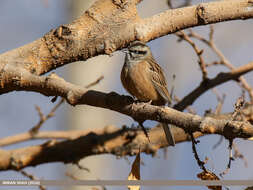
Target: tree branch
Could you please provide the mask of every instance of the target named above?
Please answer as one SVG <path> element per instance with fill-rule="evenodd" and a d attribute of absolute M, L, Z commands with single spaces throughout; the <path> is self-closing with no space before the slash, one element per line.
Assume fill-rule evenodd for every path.
<path fill-rule="evenodd" d="M 165 136 L 160 136 L 163 134 L 163 130 L 160 126 L 149 130 L 150 144 L 142 130 L 125 128 L 121 129 L 118 129 L 112 126 L 109 126 L 104 129 L 98 129 L 90 131 L 86 130 L 80 131 L 52 132 L 42 132 L 40 131 L 33 137 L 38 138 L 45 138 L 49 137 L 56 138 L 67 138 L 68 140 L 58 142 L 55 140 L 49 141 L 41 145 L 32 146 L 28 147 L 11 150 L 0 150 L 0 170 L 7 170 L 11 169 L 18 170 L 28 166 L 35 166 L 42 163 L 55 162 L 74 163 L 87 156 L 109 153 L 119 156 L 134 155 L 140 151 L 149 154 L 155 154 L 158 149 L 168 146 Z M 161 108 L 159 107 L 141 103 L 142 104 L 131 105 L 141 114 L 145 114 L 149 113 L 150 117 L 156 118 L 163 121 L 170 121 L 178 126 L 181 126 L 184 130 L 174 127 L 171 128 L 175 138 L 176 143 L 182 142 L 190 140 L 189 136 L 183 130 L 200 131 L 203 133 L 195 132 L 193 137 L 196 138 L 205 134 L 215 133 L 223 135 L 227 138 L 231 139 L 237 137 L 247 138 L 253 135 L 253 126 L 247 122 L 233 121 L 224 118 L 229 118 L 229 115 L 224 115 L 223 118 L 216 119 L 208 116 L 203 118 L 199 116 L 191 114 L 176 111 L 170 108 Z M 250 118 L 252 117 L 252 106 L 249 105 L 244 108 L 243 112 Z M 26 134 L 19 135 L 25 137 Z M 176 120 L 179 116 L 180 120 Z M 123 98 L 119 96 L 118 98 Z"/>
<path fill-rule="evenodd" d="M 200 83 L 200 85 L 182 99 L 180 102 L 173 106 L 176 109 L 182 111 L 188 106 L 193 104 L 193 102 L 205 92 L 210 89 L 214 87 L 224 83 L 230 80 L 238 80 L 239 77 L 244 74 L 252 70 L 253 68 L 253 62 L 252 62 L 238 68 L 226 73 L 220 73 L 215 77 L 213 79 L 209 79 L 204 81 Z"/>
<path fill-rule="evenodd" d="M 168 107 L 164 108 L 143 103 L 135 103 L 131 97 L 121 96 L 115 93 L 111 93 L 107 94 L 105 93 L 87 89 L 67 82 L 63 79 L 59 77 L 54 73 L 48 76 L 40 76 L 34 75 L 25 70 L 15 67 L 9 67 L 4 68 L 3 73 L 10 73 L 16 77 L 14 81 L 12 76 L 4 76 L 4 83 L 7 84 L 9 88 L 14 88 L 18 90 L 38 92 L 47 96 L 60 96 L 66 99 L 67 102 L 72 105 L 79 105 L 84 104 L 113 110 L 131 117 L 136 120 L 153 120 L 173 124 L 187 131 L 196 132 L 194 131 L 199 131 L 203 133 L 211 133 L 205 130 L 199 125 L 206 119 L 199 116 L 180 112 Z M 204 83 L 201 83 L 199 87 L 174 106 L 175 109 L 182 110 L 193 102 L 199 96 L 209 89 L 215 86 L 231 80 L 237 80 L 242 75 L 252 70 L 253 68 L 253 62 L 252 62 L 227 73 L 220 73 L 213 79 L 211 79 Z M 229 122 L 225 120 L 222 124 L 216 121 L 210 121 L 218 125 L 213 128 L 212 132 L 226 136 L 222 128 Z M 237 135 L 238 131 L 233 135 L 244 138 L 252 135 L 246 131 Z M 243 127 L 250 128 L 251 126 L 244 123 L 240 123 Z M 193 123 L 189 122 L 194 118 L 195 122 L 198 117 L 198 123 Z M 238 130 L 237 123 L 233 123 L 232 126 Z"/>
<path fill-rule="evenodd" d="M 128 128 L 118 129 L 112 126 L 104 129 L 99 129 L 91 131 L 83 131 L 77 135 L 76 131 L 62 132 L 64 134 L 69 133 L 68 136 L 75 139 L 71 139 L 57 142 L 56 140 L 49 141 L 46 143 L 39 145 L 22 148 L 11 150 L 4 150 L 0 149 L 0 170 L 10 170 L 8 169 L 18 170 L 30 166 L 35 166 L 40 164 L 53 162 L 74 163 L 78 162 L 81 159 L 88 156 L 109 153 L 119 156 L 134 155 L 140 151 L 149 154 L 155 154 L 158 149 L 167 146 L 167 142 L 165 136 L 160 137 L 164 130 L 160 127 L 153 128 L 149 131 L 151 143 L 149 143 L 142 130 L 138 129 L 126 129 Z M 187 134 L 185 134 L 183 130 L 179 128 L 172 128 L 173 133 L 179 134 L 175 138 L 177 143 L 190 140 Z M 202 135 L 201 133 L 194 133 L 195 137 L 196 138 Z M 42 135 L 46 133 L 38 131 L 38 135 Z"/>
<path fill-rule="evenodd" d="M 223 54 L 217 47 L 214 42 L 213 38 L 214 30 L 212 25 L 210 25 L 210 29 L 209 40 L 206 39 L 196 33 L 191 30 L 190 31 L 189 36 L 197 39 L 203 42 L 212 49 L 215 53 L 220 59 L 220 62 L 215 62 L 215 64 L 220 64 L 225 66 L 231 70 L 235 69 L 235 68 Z M 240 83 L 241 81 L 241 86 L 246 90 L 247 90 L 252 103 L 253 103 L 253 90 L 252 88 L 243 76 L 239 78 Z M 211 65 L 213 65 L 212 63 Z M 206 66 L 208 66 L 207 64 Z"/>
<path fill-rule="evenodd" d="M 105 93 L 92 90 L 69 83 L 55 74 L 47 76 L 39 76 L 61 66 L 75 61 L 84 60 L 102 54 L 109 54 L 128 45 L 131 41 L 138 39 L 145 42 L 186 28 L 231 20 L 253 18 L 252 0 L 235 0 L 204 3 L 194 6 L 170 10 L 164 12 L 142 20 L 137 14 L 136 5 L 140 0 L 119 1 L 115 0 L 98 1 L 79 18 L 72 23 L 64 25 L 52 30 L 41 38 L 31 43 L 0 55 L 0 94 L 16 91 L 27 91 L 38 92 L 47 96 L 60 96 L 66 99 L 68 103 L 74 106 L 84 104 L 113 110 L 131 117 L 136 120 L 153 120 L 173 124 L 183 129 L 173 129 L 189 132 L 200 132 L 204 134 L 220 134 L 229 139 L 237 138 L 248 138 L 253 136 L 253 126 L 247 122 L 232 121 L 225 119 L 217 119 L 180 112 L 190 105 L 202 94 L 209 89 L 230 80 L 234 80 L 253 69 L 253 62 L 226 73 L 220 73 L 214 78 L 203 82 L 192 92 L 172 108 L 155 106 L 144 103 L 135 103 L 131 97 L 121 96 L 115 93 Z M 123 129 L 108 134 L 106 133 L 98 134 L 90 133 L 85 136 L 60 142 L 50 141 L 42 145 L 34 146 L 13 150 L 0 150 L 0 170 L 13 169 L 19 169 L 29 166 L 34 166 L 42 163 L 60 161 L 67 163 L 74 162 L 86 156 L 97 154 L 108 153 L 119 155 L 132 155 L 139 151 L 140 144 L 144 142 L 141 152 L 153 153 L 159 148 L 165 146 L 165 141 L 160 144 L 162 131 L 156 134 L 155 139 L 159 139 L 158 143 L 151 137 L 151 146 L 140 131 Z M 126 134 L 126 138 L 122 138 L 121 134 Z M 144 138 L 139 141 L 139 135 Z M 177 143 L 181 141 L 176 139 Z"/>
<path fill-rule="evenodd" d="M 32 137 L 29 132 L 6 138 L 1 140 L 0 144 L 3 145 L 19 142 L 31 139 L 43 139 L 52 138 L 67 139 L 67 140 L 59 142 L 55 140 L 49 141 L 41 145 L 32 146 L 28 147 L 11 150 L 0 150 L 0 170 L 6 170 L 11 169 L 18 170 L 28 166 L 37 166 L 35 165 L 51 162 L 56 162 L 73 163 L 78 162 L 78 160 L 88 156 L 108 153 L 113 154 L 118 156 L 133 155 L 139 152 L 139 147 L 142 152 L 149 154 L 155 154 L 158 149 L 168 146 L 165 136 L 160 134 L 163 134 L 163 129 L 160 127 L 152 128 L 149 132 L 151 142 L 150 144 L 142 130 L 138 129 L 130 129 L 128 128 L 118 129 L 113 126 L 108 126 L 103 129 L 68 131 L 56 131 L 44 132 L 40 131 Z M 218 133 L 219 131 L 228 138 L 232 138 L 235 136 L 247 136 L 253 134 L 253 127 L 249 123 L 239 122 L 244 119 L 239 117 L 235 118 L 238 122 L 234 122 L 230 120 L 232 113 L 220 115 L 210 115 L 200 120 L 199 122 L 200 116 L 195 116 L 191 114 L 181 113 L 185 116 L 183 121 L 189 126 L 194 125 L 199 125 L 203 133 L 197 132 L 194 133 L 194 138 L 200 137 L 206 133 Z M 181 129 L 176 127 L 172 127 L 172 132 L 175 138 L 176 143 L 190 141 L 190 137 Z M 252 122 L 253 105 L 246 105 L 242 111 L 243 117 Z M 168 108 L 162 108 L 166 110 Z M 164 113 L 161 117 L 163 118 Z"/>
<path fill-rule="evenodd" d="M 41 38 L 31 43 L 19 48 L 10 51 L 0 55 L 0 69 L 5 67 L 8 64 L 15 62 L 21 67 L 34 74 L 40 75 L 59 67 L 72 62 L 83 60 L 102 54 L 110 54 L 117 50 L 127 46 L 133 40 L 138 39 L 146 42 L 159 37 L 184 29 L 192 27 L 231 20 L 253 18 L 252 0 L 236 0 L 211 2 L 207 3 L 202 3 L 198 5 L 170 10 L 164 12 L 153 16 L 149 18 L 141 19 L 138 15 L 135 4 L 141 2 L 137 0 L 120 1 L 114 0 L 101 0 L 95 2 L 81 17 L 69 24 L 63 25 L 49 32 Z"/>

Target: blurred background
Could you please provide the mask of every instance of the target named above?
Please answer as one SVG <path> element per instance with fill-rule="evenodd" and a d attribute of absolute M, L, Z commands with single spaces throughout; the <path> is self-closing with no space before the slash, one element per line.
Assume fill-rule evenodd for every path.
<path fill-rule="evenodd" d="M 95 1 L 93 0 L 1 0 L 0 5 L 0 53 L 10 50 L 31 42 L 42 36 L 51 29 L 70 22 L 79 16 Z M 178 43 L 176 36 L 172 34 L 152 41 L 148 43 L 157 61 L 165 71 L 170 90 L 173 75 L 177 76 L 174 82 L 175 88 L 175 93 L 180 99 L 198 86 L 202 78 L 201 72 L 198 65 L 198 59 L 192 47 L 185 42 Z M 88 168 L 90 172 L 80 170 L 71 164 L 55 163 L 45 164 L 24 169 L 29 173 L 40 179 L 67 179 L 66 171 L 81 179 L 127 179 L 134 157 L 120 158 L 110 155 L 101 155 L 86 158 L 81 161 L 81 165 Z M 1 129 L 0 138 L 26 132 L 38 122 L 39 117 L 34 105 L 39 105 L 43 113 L 47 114 L 53 106 L 51 99 L 35 93 L 21 92 L 14 92 L 0 96 L 0 125 Z M 104 55 L 93 58 L 85 62 L 78 62 L 67 65 L 54 71 L 68 81 L 83 86 L 92 82 L 102 75 L 106 78 L 92 88 L 106 92 L 116 91 L 121 94 L 127 94 L 120 82 L 120 73 L 124 60 L 123 52 L 115 52 L 111 57 Z M 196 175 L 201 172 L 192 153 L 191 142 L 177 144 L 175 148 L 168 147 L 167 159 L 164 159 L 164 150 L 160 150 L 155 157 L 141 153 L 141 158 L 144 163 L 141 167 L 141 179 L 177 179 L 186 180 L 197 179 Z M 57 111 L 55 117 L 49 120 L 42 126 L 41 130 L 67 130 L 97 128 L 103 128 L 107 125 L 113 124 L 119 127 L 126 125 L 130 126 L 134 123 L 132 119 L 124 115 L 104 109 L 87 106 L 78 106 L 74 108 L 64 103 Z M 214 25 L 214 42 L 232 64 L 237 67 L 253 60 L 252 53 L 253 35 L 253 20 L 227 22 Z M 201 159 L 209 158 L 207 168 L 218 174 L 226 169 L 228 158 L 228 143 L 225 139 L 214 151 L 213 146 L 220 140 L 218 135 L 211 135 L 201 138 L 197 147 Z M 248 161 L 246 168 L 244 160 L 235 160 L 229 173 L 223 179 L 253 179 L 253 155 L 250 141 L 236 139 L 235 141 L 240 151 Z M 236 99 L 242 94 L 241 90 L 235 82 L 228 82 L 216 88 L 220 94 L 226 93 L 226 97 L 222 112 L 231 112 Z M 139 14 L 143 17 L 148 17 L 168 9 L 167 0 L 145 0 L 138 6 Z M 209 90 L 197 100 L 192 106 L 199 115 L 203 115 L 208 108 L 214 110 L 217 104 L 216 95 Z M 209 63 L 219 60 L 215 54 L 201 42 L 195 41 L 199 48 L 204 50 L 205 63 Z M 12 171 L 0 172 L 0 179 L 27 179 L 18 172 Z M 208 76 L 211 78 L 221 71 L 229 71 L 223 66 L 208 67 Z M 40 140 L 36 140 L 4 147 L 4 149 L 12 149 L 44 142 Z M 209 26 L 195 27 L 194 31 L 205 37 L 209 35 Z M 205 187 L 156 187 L 156 189 L 205 189 Z M 245 76 L 249 83 L 253 85 L 253 78 L 251 72 Z M 14 189 L 39 189 L 36 187 L 10 187 Z M 181 5 L 182 0 L 171 0 L 174 6 Z M 146 121 L 145 126 L 153 126 L 157 123 Z M 107 187 L 107 189 L 127 189 L 124 187 Z M 91 189 L 91 187 L 76 187 L 72 189 Z M 47 187 L 47 189 L 65 189 L 61 187 Z M 141 189 L 152 189 L 152 187 L 144 187 Z M 194 5 L 201 1 L 193 1 Z M 9 187 L 1 187 L 1 189 L 9 189 Z"/>

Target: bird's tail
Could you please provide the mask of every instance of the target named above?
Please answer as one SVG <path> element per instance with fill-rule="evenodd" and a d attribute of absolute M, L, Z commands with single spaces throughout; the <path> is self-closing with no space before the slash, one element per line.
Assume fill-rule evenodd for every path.
<path fill-rule="evenodd" d="M 169 125 L 165 123 L 162 123 L 163 130 L 164 130 L 167 141 L 169 145 L 174 146 L 175 146 L 175 142 L 174 137 L 171 131 L 171 129 Z"/>

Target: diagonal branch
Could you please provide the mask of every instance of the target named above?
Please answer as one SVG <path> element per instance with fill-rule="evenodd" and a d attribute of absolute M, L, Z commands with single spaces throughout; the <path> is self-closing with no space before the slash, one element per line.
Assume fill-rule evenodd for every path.
<path fill-rule="evenodd" d="M 197 39 L 201 41 L 211 48 L 216 54 L 220 59 L 220 62 L 215 62 L 215 64 L 220 64 L 225 66 L 231 70 L 235 69 L 235 66 L 233 66 L 220 50 L 218 48 L 214 42 L 213 38 L 214 30 L 212 25 L 210 25 L 210 29 L 209 40 L 206 39 L 196 33 L 191 30 L 189 36 Z M 249 96 L 251 100 L 252 103 L 253 101 L 253 90 L 252 88 L 243 76 L 239 78 L 240 83 L 241 81 L 241 86 L 248 91 Z"/>
<path fill-rule="evenodd" d="M 204 81 L 208 79 L 208 78 L 207 74 L 208 75 L 205 62 L 202 55 L 204 51 L 202 48 L 200 51 L 196 45 L 184 31 L 180 31 L 175 34 L 179 37 L 180 42 L 182 40 L 184 40 L 190 44 L 194 50 L 197 55 L 199 59 L 198 64 L 199 62 L 199 66 L 202 72 L 202 80 Z"/>
<path fill-rule="evenodd" d="M 164 135 L 161 139 L 162 127 L 150 129 L 149 133 L 151 142 L 150 144 L 141 130 L 124 128 L 119 130 L 111 127 L 107 129 L 100 129 L 92 131 L 83 131 L 78 134 L 71 130 L 68 135 L 64 131 L 60 136 L 69 137 L 69 140 L 58 142 L 55 140 L 50 141 L 41 145 L 32 146 L 28 147 L 11 150 L 0 150 L 0 170 L 7 170 L 11 169 L 18 170 L 28 166 L 35 166 L 43 163 L 56 162 L 73 163 L 77 162 L 81 159 L 88 156 L 108 153 L 113 154 L 118 156 L 133 155 L 140 151 L 149 154 L 155 154 L 158 149 L 167 146 L 167 142 Z M 228 138 L 253 136 L 253 126 L 246 122 L 232 121 L 222 119 L 220 120 L 209 117 L 202 118 L 199 116 L 176 111 L 170 108 L 163 108 L 141 103 L 143 104 L 132 105 L 134 109 L 138 109 L 138 114 L 145 114 L 149 113 L 149 115 L 160 119 L 159 120 L 175 123 L 187 130 L 195 131 L 195 130 L 203 132 L 201 133 L 195 133 L 194 138 L 207 134 L 214 133 L 221 134 Z M 187 134 L 180 128 L 171 128 L 177 143 L 190 140 Z M 38 135 L 43 136 L 44 132 L 38 132 Z M 180 120 L 176 122 L 176 118 L 180 117 Z M 118 98 L 123 99 L 125 98 L 119 96 Z"/>
<path fill-rule="evenodd" d="M 155 154 L 158 149 L 168 146 L 165 136 L 160 137 L 164 130 L 160 127 L 153 128 L 149 132 L 151 143 L 148 142 L 146 137 L 140 129 L 126 129 L 128 128 L 118 129 L 113 126 L 108 126 L 103 129 L 84 130 L 74 131 L 40 131 L 33 137 L 37 139 L 58 138 L 67 140 L 59 142 L 55 140 L 39 145 L 22 148 L 11 150 L 0 150 L 0 170 L 7 170 L 11 169 L 18 170 L 30 166 L 34 166 L 45 163 L 53 162 L 76 163 L 79 159 L 93 155 L 103 154 L 107 153 L 119 156 L 133 155 L 139 152 L 139 150 L 148 154 Z M 180 128 L 173 127 L 172 131 L 175 137 L 176 143 L 184 142 L 191 140 L 187 134 Z M 29 132 L 21 134 L 15 136 L 6 138 L 6 140 L 1 139 L 0 144 L 9 143 L 18 138 L 24 138 L 23 140 L 29 140 Z M 247 105 L 242 111 L 247 117 L 252 118 L 252 113 L 253 105 Z M 195 131 L 194 138 L 204 135 L 203 134 Z M 223 120 L 231 117 L 231 113 L 222 116 Z M 205 129 L 214 130 L 213 125 Z M 231 127 L 226 130 L 233 130 Z M 221 117 L 220 114 L 217 118 Z"/>
<path fill-rule="evenodd" d="M 182 110 L 207 90 L 215 86 L 231 80 L 237 80 L 242 75 L 252 70 L 253 68 L 253 62 L 252 62 L 227 73 L 220 73 L 215 78 L 203 83 L 179 103 L 174 106 L 174 109 L 168 107 L 164 108 L 143 103 L 135 103 L 131 97 L 121 96 L 113 92 L 108 94 L 105 93 L 87 89 L 67 82 L 63 79 L 59 77 L 54 73 L 48 76 L 40 76 L 34 75 L 17 67 L 13 68 L 9 66 L 5 68 L 5 73 L 11 73 L 16 76 L 14 81 L 10 75 L 10 80 L 7 75 L 4 77 L 5 81 L 9 88 L 15 88 L 19 90 L 38 92 L 47 96 L 60 96 L 66 99 L 67 102 L 72 105 L 79 105 L 84 104 L 116 111 L 129 116 L 136 120 L 153 120 L 173 124 L 187 131 L 193 132 L 198 131 L 205 133 L 215 133 L 223 135 L 226 137 L 232 138 L 236 137 L 247 138 L 252 134 L 247 132 L 251 128 L 251 124 L 230 122 L 229 126 L 235 129 L 233 130 L 236 134 L 225 134 L 223 130 L 228 124 L 228 120 L 220 121 L 210 120 L 213 126 L 211 131 L 206 131 L 201 123 L 206 119 L 192 114 L 187 114 L 176 110 Z M 243 130 L 247 130 L 238 134 L 238 130 Z M 239 123 L 241 126 L 238 127 Z"/>
<path fill-rule="evenodd" d="M 180 102 L 173 106 L 176 109 L 181 111 L 185 109 L 187 106 L 192 105 L 195 100 L 204 93 L 208 90 L 214 87 L 224 83 L 230 80 L 238 80 L 239 77 L 244 74 L 252 70 L 253 68 L 253 62 L 252 62 L 238 68 L 226 73 L 220 73 L 215 77 L 213 79 L 209 79 L 203 82 L 196 88 L 190 93 L 183 98 Z"/>
<path fill-rule="evenodd" d="M 44 140 L 51 139 L 57 139 L 61 140 L 74 139 L 84 136 L 92 132 L 97 134 L 110 133 L 117 129 L 113 126 L 109 125 L 104 128 L 105 129 L 82 130 L 60 131 L 38 131 L 36 134 L 32 135 L 29 131 L 15 135 L 6 137 L 0 139 L 0 147 L 7 146 L 13 144 L 27 141 L 31 140 L 40 139 Z M 239 121 L 247 121 L 251 123 L 252 125 L 253 111 L 253 105 L 251 104 L 246 104 L 242 110 L 241 109 L 241 114 L 237 115 L 234 119 L 234 120 Z M 174 138 L 175 136 L 175 142 L 177 143 L 182 142 L 190 140 L 189 139 L 182 129 L 181 129 L 177 127 L 173 127 L 171 128 Z M 232 118 L 233 113 L 228 113 L 220 114 L 214 113 L 210 113 L 204 116 L 206 116 L 211 117 L 215 119 L 224 119 L 228 120 Z M 161 141 L 162 146 L 166 146 L 165 145 L 162 141 L 166 142 L 166 139 L 161 138 L 161 135 L 153 134 L 153 130 L 149 130 L 151 131 L 148 131 L 149 135 L 154 137 L 158 137 Z M 152 138 L 152 142 L 155 141 L 159 142 L 157 141 L 159 140 L 154 140 L 154 138 Z M 222 102 L 224 97 L 218 101 Z M 192 114 L 196 114 L 194 111 Z M 199 135 L 196 136 L 200 136 L 200 133 Z M 163 131 L 160 132 L 163 133 Z"/>

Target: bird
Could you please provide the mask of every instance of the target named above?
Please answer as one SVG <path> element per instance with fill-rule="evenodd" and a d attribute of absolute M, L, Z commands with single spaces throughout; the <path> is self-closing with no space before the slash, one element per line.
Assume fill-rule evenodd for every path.
<path fill-rule="evenodd" d="M 172 101 L 169 93 L 167 87 L 167 82 L 162 68 L 159 66 L 154 58 L 150 49 L 146 44 L 140 41 L 135 41 L 129 44 L 127 49 L 124 50 L 125 56 L 124 64 L 121 71 L 121 76 L 120 76 L 123 87 L 134 97 L 138 99 L 137 100 L 145 102 L 151 102 L 151 104 L 159 106 L 166 105 L 166 103 L 171 104 Z M 175 147 L 175 141 L 169 125 L 163 122 L 162 125 L 168 144 Z M 145 130 L 144 130 L 145 134 L 146 134 Z M 142 125 L 141 126 L 145 129 Z"/>

